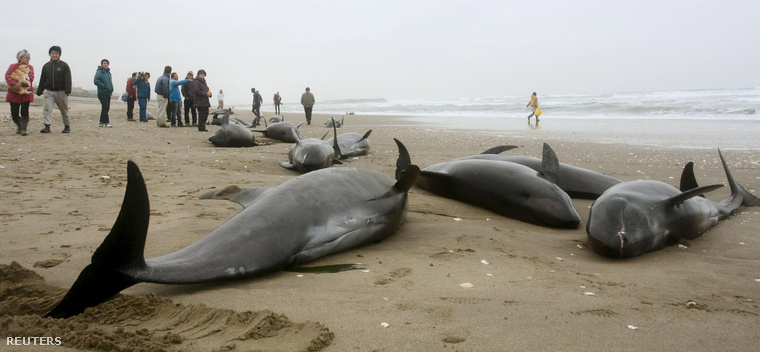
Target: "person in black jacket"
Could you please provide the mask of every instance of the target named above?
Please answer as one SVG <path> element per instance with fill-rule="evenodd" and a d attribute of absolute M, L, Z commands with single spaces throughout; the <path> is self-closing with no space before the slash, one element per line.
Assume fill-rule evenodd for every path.
<path fill-rule="evenodd" d="M 40 80 L 36 94 L 40 96 L 44 94 L 43 115 L 43 122 L 45 126 L 40 132 L 43 133 L 51 133 L 50 127 L 52 123 L 52 112 L 54 103 L 61 112 L 63 122 L 65 126 L 62 133 L 70 133 L 70 118 L 68 108 L 68 97 L 71 93 L 72 85 L 70 68 L 64 61 L 60 60 L 61 50 L 60 46 L 52 46 L 49 50 L 49 55 L 51 60 L 44 65 L 40 76 Z"/>
<path fill-rule="evenodd" d="M 191 92 L 191 88 L 192 84 L 184 84 L 181 88 L 181 93 L 184 98 L 184 102 L 185 126 L 191 126 L 189 119 L 190 113 L 192 113 L 192 126 L 197 126 L 197 110 L 194 106 L 193 96 Z M 189 71 L 186 76 L 186 79 L 193 79 L 194 75 L 192 71 Z"/>

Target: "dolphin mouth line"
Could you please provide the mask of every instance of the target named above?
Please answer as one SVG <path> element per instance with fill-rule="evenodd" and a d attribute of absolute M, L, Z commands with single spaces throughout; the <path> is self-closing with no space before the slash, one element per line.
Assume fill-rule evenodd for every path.
<path fill-rule="evenodd" d="M 618 234 L 618 235 L 620 239 L 620 253 L 621 257 L 623 255 L 624 247 L 624 243 L 626 239 L 626 235 L 625 231 L 620 231 Z"/>

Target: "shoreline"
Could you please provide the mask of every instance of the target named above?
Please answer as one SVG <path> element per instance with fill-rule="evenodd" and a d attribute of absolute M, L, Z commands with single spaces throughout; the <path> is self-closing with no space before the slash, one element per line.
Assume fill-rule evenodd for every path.
<path fill-rule="evenodd" d="M 410 192 L 407 219 L 398 232 L 387 240 L 322 258 L 307 266 L 362 263 L 368 272 L 356 270 L 333 274 L 305 274 L 283 271 L 249 279 L 218 284 L 192 285 L 138 284 L 121 292 L 128 296 L 155 295 L 181 305 L 204 305 L 213 309 L 281 313 L 295 323 L 318 322 L 335 335 L 324 351 L 365 350 L 495 351 L 512 350 L 752 350 L 760 340 L 760 332 L 755 328 L 760 312 L 760 239 L 757 235 L 760 208 L 744 208 L 683 248 L 676 246 L 628 260 L 616 261 L 599 256 L 587 246 L 585 227 L 591 200 L 573 200 L 583 224 L 577 230 L 558 230 L 522 223 L 414 188 Z M 38 134 L 41 107 L 31 107 L 30 136 L 16 136 L 6 111 L 0 121 L 0 186 L 5 198 L 0 206 L 3 266 L 15 261 L 42 276 L 48 285 L 67 290 L 86 265 L 117 217 L 126 186 L 126 160 L 136 161 L 145 177 L 152 209 L 145 258 L 163 255 L 197 241 L 241 210 L 231 202 L 198 200 L 199 194 L 226 186 L 273 187 L 299 175 L 276 164 L 286 159 L 289 146 L 254 134 L 262 145 L 251 148 L 214 148 L 206 139 L 219 126 L 209 126 L 211 133 L 201 133 L 193 128 L 159 128 L 153 123 L 126 122 L 123 104 L 112 104 L 110 128 L 97 128 L 100 104 L 70 100 L 72 134 L 60 134 L 61 120 L 57 109 L 53 116 L 53 134 Z M 543 141 L 554 147 L 560 161 L 610 175 L 624 181 L 653 178 L 676 186 L 685 162 L 694 161 L 697 180 L 703 185 L 726 182 L 716 150 L 706 144 L 730 140 L 731 132 L 709 133 L 707 141 L 678 130 L 676 142 L 661 146 L 625 142 L 632 139 L 664 140 L 673 131 L 638 128 L 619 138 L 603 129 L 592 134 L 561 129 L 557 119 L 542 118 L 540 130 L 529 129 L 526 125 L 509 130 L 440 129 L 412 123 L 401 117 L 349 115 L 339 133 L 372 131 L 370 155 L 347 160 L 342 167 L 371 168 L 392 176 L 398 152 L 392 138 L 399 138 L 410 151 L 412 162 L 423 168 L 438 162 L 481 152 L 495 145 L 514 144 L 520 147 L 506 153 L 540 157 Z M 721 147 L 735 179 L 755 195 L 760 188 L 760 169 L 755 142 L 738 140 L 751 148 Z M 257 342 L 260 350 L 299 336 L 320 337 L 314 327 L 295 331 L 285 328 Z M 218 341 L 182 335 L 182 343 L 169 350 L 220 348 Z M 304 137 L 322 137 L 329 114 L 314 114 L 313 124 L 299 128 Z M 148 319 L 125 329 L 155 328 L 159 322 Z M 715 201 L 726 197 L 729 191 L 722 189 L 705 195 Z M 91 327 L 111 331 L 123 326 L 91 322 Z M 31 318 L 3 312 L 7 319 L 19 323 Z M 251 111 L 235 110 L 237 118 L 252 121 Z M 198 332 L 214 327 L 190 318 Z M 303 114 L 290 114 L 288 121 L 304 121 Z M 24 301 L 23 295 L 11 296 L 17 306 Z M 604 135 L 619 142 L 602 143 Z M 459 286 L 471 282 L 472 289 Z"/>

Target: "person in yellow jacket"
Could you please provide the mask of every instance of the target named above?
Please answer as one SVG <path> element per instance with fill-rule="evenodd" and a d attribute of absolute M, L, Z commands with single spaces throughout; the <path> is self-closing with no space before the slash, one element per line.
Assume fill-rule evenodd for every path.
<path fill-rule="evenodd" d="M 527 116 L 529 123 L 531 118 L 531 117 L 535 115 L 536 111 L 538 108 L 538 100 L 536 92 L 533 92 L 533 93 L 529 102 L 526 106 L 527 107 L 531 107 L 532 111 L 531 115 Z M 538 116 L 536 116 L 536 120 L 539 121 Z"/>

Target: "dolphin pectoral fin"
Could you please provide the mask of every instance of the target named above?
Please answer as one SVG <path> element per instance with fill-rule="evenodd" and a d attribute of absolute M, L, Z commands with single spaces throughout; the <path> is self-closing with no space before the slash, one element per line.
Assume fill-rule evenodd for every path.
<path fill-rule="evenodd" d="M 303 122 L 300 122 L 297 126 L 296 124 L 296 128 L 300 128 L 303 124 Z M 283 120 L 284 122 L 284 118 L 283 116 Z"/>
<path fill-rule="evenodd" d="M 271 188 L 262 187 L 242 188 L 232 185 L 234 186 L 228 186 L 223 189 L 216 191 L 210 191 L 201 195 L 199 199 L 208 199 L 227 200 L 235 202 L 244 207 L 248 207 L 261 197 L 273 189 Z"/>
<path fill-rule="evenodd" d="M 296 170 L 296 168 L 294 164 L 287 162 L 279 162 L 279 165 L 284 168 L 291 170 Z"/>
<path fill-rule="evenodd" d="M 685 166 L 681 176 L 679 189 L 683 192 L 699 187 L 694 174 L 693 167 L 693 162 L 688 162 Z"/>
<path fill-rule="evenodd" d="M 147 234 L 150 212 L 148 195 L 144 180 L 135 162 L 128 161 L 128 183 L 120 212 L 109 234 L 95 252 L 92 257 L 91 262 L 82 272 L 59 304 L 48 313 L 46 317 L 64 318 L 79 314 L 87 308 L 95 306 L 105 301 L 122 290 L 139 282 L 128 275 L 129 271 L 144 269 L 146 265 L 143 252 Z"/>
<path fill-rule="evenodd" d="M 511 145 L 501 145 L 503 146 L 498 146 L 490 148 L 482 152 L 481 154 L 499 154 L 505 151 L 518 148 L 517 146 Z"/>
<path fill-rule="evenodd" d="M 548 144 L 544 143 L 543 146 L 543 153 L 541 165 L 539 169 L 539 176 L 554 184 L 558 184 L 559 162 L 557 157 L 554 151 Z"/>
<path fill-rule="evenodd" d="M 408 151 L 404 145 L 398 140 L 394 138 L 399 150 L 399 156 L 397 160 L 396 165 L 395 180 L 399 180 L 403 171 L 412 165 L 410 156 Z"/>
<path fill-rule="evenodd" d="M 420 174 L 420 170 L 418 166 L 414 165 L 411 165 L 400 173 L 400 177 L 397 181 L 394 187 L 406 193 L 415 183 L 417 179 Z"/>
<path fill-rule="evenodd" d="M 332 164 L 341 164 L 342 166 L 343 162 L 342 161 L 336 158 L 335 158 L 332 160 Z"/>
<path fill-rule="evenodd" d="M 665 200 L 666 204 L 671 207 L 680 204 L 686 200 L 717 189 L 718 189 L 724 186 L 720 184 L 711 185 L 698 187 L 681 193 Z"/>

